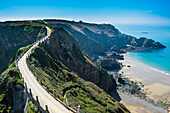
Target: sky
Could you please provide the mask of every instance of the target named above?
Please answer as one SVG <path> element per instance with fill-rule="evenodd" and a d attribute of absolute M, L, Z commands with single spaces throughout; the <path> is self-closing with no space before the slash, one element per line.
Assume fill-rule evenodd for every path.
<path fill-rule="evenodd" d="M 0 3 L 0 21 L 13 20 L 18 20 L 39 19 L 49 18 L 52 19 L 63 19 L 79 21 L 80 20 L 88 22 L 103 23 L 119 24 L 142 25 L 166 25 L 170 26 L 170 0 L 26 0 L 1 0 Z"/>

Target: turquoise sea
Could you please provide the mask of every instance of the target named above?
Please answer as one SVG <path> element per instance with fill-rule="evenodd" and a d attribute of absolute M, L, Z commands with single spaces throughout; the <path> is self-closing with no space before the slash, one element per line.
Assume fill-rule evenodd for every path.
<path fill-rule="evenodd" d="M 132 25 L 134 26 L 126 25 L 117 25 L 116 28 L 117 28 L 123 33 L 134 36 L 138 38 L 142 37 L 146 37 L 152 39 L 153 39 L 160 42 L 164 45 L 168 47 L 167 48 L 160 50 L 154 50 L 150 52 L 131 52 L 129 53 L 130 57 L 132 57 L 143 62 L 144 63 L 148 65 L 153 69 L 162 73 L 167 74 L 165 75 L 170 75 L 170 26 L 150 26 Z"/>

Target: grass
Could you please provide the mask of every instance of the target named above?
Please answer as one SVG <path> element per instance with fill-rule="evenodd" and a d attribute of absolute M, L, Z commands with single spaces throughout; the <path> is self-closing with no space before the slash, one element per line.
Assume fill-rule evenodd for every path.
<path fill-rule="evenodd" d="M 80 107 L 82 113 L 87 112 L 93 113 L 100 112 L 116 112 L 114 111 L 121 112 L 128 112 L 128 111 L 121 103 L 121 107 L 117 102 L 116 104 L 115 100 L 106 93 L 104 91 L 94 84 L 90 82 L 87 82 L 82 79 L 75 73 L 71 71 L 62 63 L 58 60 L 54 59 L 53 57 L 49 55 L 48 51 L 46 50 L 42 47 L 38 47 L 33 50 L 33 51 L 30 57 L 27 61 L 28 66 L 37 78 L 37 79 L 50 93 L 55 95 L 58 98 L 63 101 L 63 98 L 66 97 L 66 101 L 68 105 L 76 110 L 78 105 L 82 106 Z"/>
<path fill-rule="evenodd" d="M 12 108 L 13 104 L 13 88 L 18 84 L 22 85 L 23 87 L 24 83 L 22 79 L 21 80 L 21 75 L 19 71 L 16 67 L 15 63 L 17 62 L 15 60 L 6 70 L 1 76 L 0 79 L 0 112 L 4 113 L 6 112 L 10 112 Z M 32 45 L 28 45 L 28 46 L 20 48 L 17 53 L 16 57 L 17 59 L 17 56 L 20 56 L 26 52 Z"/>
<path fill-rule="evenodd" d="M 38 108 L 32 101 L 29 97 L 28 100 L 27 109 L 27 113 L 41 113 Z"/>
<path fill-rule="evenodd" d="M 25 31 L 28 33 L 32 33 L 34 31 L 33 26 L 27 26 L 24 28 L 24 32 Z"/>
<path fill-rule="evenodd" d="M 18 70 L 16 69 L 14 64 L 15 64 L 15 62 L 11 64 L 4 74 L 2 74 L 2 76 L 0 78 L 1 79 L 0 84 L 0 112 L 10 112 L 12 108 L 13 104 L 13 89 L 15 85 L 19 84 L 23 85 L 23 80 L 22 82 L 21 76 Z"/>
<path fill-rule="evenodd" d="M 29 45 L 28 45 L 24 47 L 19 48 L 19 49 L 16 54 L 16 60 L 18 56 L 19 57 L 20 57 L 25 54 L 25 52 L 29 50 L 32 46 L 32 44 L 31 44 Z"/>
<path fill-rule="evenodd" d="M 36 24 L 31 22 L 25 21 L 26 22 L 23 21 L 19 22 L 7 22 L 2 25 L 4 26 L 0 26 L 0 34 L 4 37 L 1 42 L 1 46 L 0 49 L 1 53 L 0 60 L 0 71 L 1 73 L 7 69 L 8 68 L 8 64 L 14 61 L 15 60 L 15 56 L 18 49 L 23 46 L 29 45 L 36 41 L 36 40 L 42 38 L 45 34 L 46 36 L 46 25 L 40 24 Z"/>
<path fill-rule="evenodd" d="M 11 23 L 7 23 L 1 28 L 0 33 L 3 33 L 3 36 L 8 37 L 8 43 L 12 45 L 13 45 L 14 42 L 21 42 L 15 45 L 17 46 L 11 49 L 5 50 L 3 51 L 6 53 L 8 53 L 8 55 L 3 58 L 4 55 L 2 53 L 1 57 L 2 55 L 1 59 L 3 59 L 6 61 L 1 60 L 1 64 L 4 64 L 0 66 L 1 67 L 7 66 L 8 62 L 9 63 L 8 59 L 10 60 L 11 58 L 11 64 L 1 76 L 0 79 L 0 112 L 10 112 L 13 106 L 13 88 L 18 84 L 22 85 L 24 84 L 22 78 L 21 80 L 21 75 L 15 65 L 16 61 L 17 58 L 22 56 L 32 45 L 31 42 L 33 43 L 36 39 L 36 38 L 38 39 L 46 35 L 46 30 L 45 25 L 35 24 L 34 24 L 31 22 L 16 22 Z M 29 45 L 25 47 L 21 47 L 22 46 L 28 44 L 29 42 Z M 2 71 L 5 69 L 0 68 L 0 71 Z M 13 57 L 14 55 L 15 57 L 15 58 Z M 26 39 L 26 43 L 25 41 Z M 20 46 L 21 48 L 19 48 Z M 16 53 L 17 51 L 17 55 Z M 21 35 L 18 35 L 19 34 Z"/>

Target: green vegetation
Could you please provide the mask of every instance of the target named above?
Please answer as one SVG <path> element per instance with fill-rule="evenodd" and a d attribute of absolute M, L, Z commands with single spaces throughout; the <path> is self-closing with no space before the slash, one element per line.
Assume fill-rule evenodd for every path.
<path fill-rule="evenodd" d="M 0 33 L 5 36 L 7 40 L 4 44 L 8 43 L 8 49 L 0 48 L 0 51 L 3 51 L 2 57 L 0 57 L 0 61 L 4 60 L 7 61 L 13 57 L 11 61 L 15 60 L 22 55 L 32 46 L 27 44 L 31 44 L 42 37 L 46 35 L 46 31 L 45 26 L 47 26 L 51 29 L 56 31 L 51 38 L 55 41 L 54 45 L 57 43 L 61 48 L 54 48 L 53 47 L 54 51 L 49 51 L 50 48 L 45 48 L 40 43 L 40 47 L 35 48 L 27 61 L 30 68 L 36 77 L 40 84 L 44 86 L 48 92 L 54 94 L 58 98 L 63 101 L 65 96 L 68 105 L 77 110 L 77 106 L 80 105 L 81 107 L 81 112 L 115 112 L 129 112 L 123 105 L 117 102 L 100 88 L 94 84 L 90 82 L 85 81 L 84 79 L 90 80 L 91 78 L 95 81 L 99 80 L 100 84 L 103 89 L 108 91 L 108 84 L 103 84 L 108 82 L 109 80 L 106 72 L 101 69 L 97 70 L 95 65 L 93 64 L 91 58 L 87 54 L 83 53 L 78 44 L 75 40 L 74 37 L 62 28 L 58 27 L 54 28 L 43 21 L 22 21 L 20 22 L 16 22 L 8 23 L 0 29 Z M 13 97 L 13 88 L 18 84 L 24 85 L 22 79 L 21 81 L 21 76 L 19 72 L 15 66 L 15 61 L 14 61 L 6 71 L 2 75 L 0 79 L 0 112 L 8 112 L 12 109 Z M 64 61 L 61 61 L 62 57 L 65 58 L 69 58 L 77 64 L 76 60 L 79 60 L 80 64 L 78 64 L 74 73 L 72 68 L 67 68 L 70 67 L 65 65 Z M 34 104 L 29 100 L 28 108 L 28 112 L 39 112 Z M 10 53 L 8 57 L 5 59 L 6 53 Z M 80 65 L 86 65 L 85 68 L 81 68 Z M 91 77 L 96 74 L 100 76 L 95 77 Z M 57 41 L 52 37 L 58 37 Z M 20 47 L 25 45 L 29 45 L 26 47 Z M 84 74 L 88 69 L 87 75 Z M 17 52 L 16 57 L 14 59 L 15 54 Z M 8 65 L 8 62 L 3 63 Z M 88 77 L 89 73 L 92 74 Z M 50 53 L 55 53 L 55 55 Z M 97 72 L 95 73 L 90 73 L 92 72 Z"/>
<path fill-rule="evenodd" d="M 27 107 L 27 113 L 41 113 L 38 108 L 32 101 L 29 97 Z"/>
<path fill-rule="evenodd" d="M 88 112 L 92 113 L 101 112 L 114 112 L 112 113 L 119 112 L 128 112 L 128 110 L 121 104 L 117 102 L 100 88 L 94 84 L 90 82 L 88 82 L 82 79 L 75 73 L 71 71 L 63 64 L 58 60 L 55 59 L 51 56 L 49 54 L 43 47 L 36 47 L 33 51 L 30 57 L 27 61 L 29 67 L 32 71 L 36 77 L 39 82 L 52 94 L 53 94 L 58 98 L 63 101 L 63 97 L 66 97 L 66 100 L 69 106 L 77 110 L 77 106 L 80 105 L 81 107 L 81 112 Z"/>
<path fill-rule="evenodd" d="M 29 50 L 32 46 L 32 44 L 28 45 L 29 46 L 19 48 L 19 49 L 16 54 L 16 60 L 17 58 L 18 57 L 22 57 L 20 56 L 24 55 L 25 52 Z"/>
<path fill-rule="evenodd" d="M 33 26 L 27 26 L 24 28 L 24 32 L 25 31 L 28 33 L 32 33 L 34 31 Z"/>
<path fill-rule="evenodd" d="M 0 74 L 8 68 L 8 64 L 13 62 L 15 60 L 15 56 L 18 49 L 21 47 L 32 44 L 32 43 L 41 38 L 45 36 L 47 32 L 45 27 L 46 27 L 45 23 L 41 23 L 29 21 L 17 21 L 12 22 L 4 22 L 2 26 L 0 26 L 0 46 L 1 44 L 0 49 L 1 54 L 0 59 Z M 2 37 L 3 35 L 3 39 Z"/>
<path fill-rule="evenodd" d="M 10 112 L 11 108 L 12 110 L 13 100 L 13 92 L 12 88 L 13 89 L 15 85 L 19 84 L 23 85 L 23 81 L 21 80 L 21 76 L 19 72 L 19 70 L 17 70 L 15 66 L 15 62 L 13 62 L 5 72 L 1 75 L 0 80 L 0 112 L 3 113 Z"/>
<path fill-rule="evenodd" d="M 22 78 L 21 80 L 21 75 L 15 65 L 16 61 L 15 60 L 1 76 L 0 79 L 0 113 L 7 113 L 5 112 L 9 113 L 11 111 L 13 104 L 13 89 L 17 84 L 24 85 Z M 38 110 L 38 109 L 29 98 L 28 103 L 28 108 L 27 112 L 30 113 L 41 113 Z M 17 51 L 16 58 L 19 56 L 19 57 L 25 53 L 32 45 L 29 45 L 25 47 L 22 47 Z"/>

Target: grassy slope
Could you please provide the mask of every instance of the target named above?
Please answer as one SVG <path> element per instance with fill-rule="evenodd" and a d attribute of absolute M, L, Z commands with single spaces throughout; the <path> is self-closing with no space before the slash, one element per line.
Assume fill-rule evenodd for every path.
<path fill-rule="evenodd" d="M 31 44 L 38 39 L 46 35 L 46 29 L 44 25 L 41 25 L 35 22 L 28 22 L 24 21 L 26 22 L 4 22 L 0 27 L 0 46 L 1 44 L 0 51 L 1 54 L 0 59 L 0 73 L 1 73 L 6 69 L 8 68 L 8 64 L 10 63 L 10 59 L 12 63 L 14 60 L 15 55 L 17 51 L 20 47 L 25 46 L 29 44 Z"/>
<path fill-rule="evenodd" d="M 41 113 L 38 108 L 29 97 L 27 107 L 27 113 Z"/>
<path fill-rule="evenodd" d="M 22 82 L 21 76 L 18 69 L 16 68 L 15 63 L 17 61 L 14 61 L 9 67 L 2 75 L 0 78 L 0 113 L 10 112 L 11 108 L 12 110 L 13 102 L 13 95 L 12 97 L 13 92 L 12 90 L 15 85 L 19 84 L 23 85 L 23 80 Z M 30 113 L 40 113 L 40 112 L 34 103 L 29 99 L 28 98 L 27 112 Z M 22 47 L 17 51 L 16 58 L 19 57 L 20 57 L 33 45 L 29 45 L 25 47 Z M 12 73 L 10 72 L 12 70 L 16 73 Z"/>
<path fill-rule="evenodd" d="M 30 66 L 34 71 L 35 74 L 38 78 L 41 83 L 46 87 L 49 92 L 54 92 L 56 96 L 63 100 L 63 96 L 65 96 L 67 101 L 70 106 L 76 109 L 76 105 L 81 105 L 81 108 L 82 112 L 87 112 L 85 111 L 92 112 L 128 112 L 128 110 L 121 104 L 117 102 L 107 94 L 101 89 L 92 83 L 84 81 L 84 80 L 78 77 L 78 75 L 71 71 L 59 61 L 57 61 L 50 56 L 47 51 L 41 49 L 44 49 L 42 48 L 38 48 L 41 50 L 36 51 L 42 56 L 38 58 L 31 57 L 31 63 L 30 61 L 31 66 Z M 2 75 L 0 79 L 1 79 L 0 84 L 0 112 L 10 112 L 10 111 L 12 107 L 12 99 L 13 101 L 12 92 L 12 88 L 17 84 L 23 84 L 21 77 L 18 70 L 15 67 L 15 63 L 13 63 Z M 28 112 L 35 112 L 36 108 L 31 101 L 29 101 L 29 105 Z M 18 56 L 23 54 L 30 46 L 20 48 L 17 53 Z M 11 74 L 10 72 L 11 70 L 15 70 L 15 75 Z M 48 62 L 44 62 L 43 53 L 45 57 L 49 59 L 45 59 Z M 26 28 L 27 31 L 32 32 L 30 28 Z M 90 61 L 87 55 L 86 57 L 87 61 Z M 45 35 L 40 33 L 38 36 L 40 36 Z M 24 23 L 20 24 L 21 25 Z"/>
<path fill-rule="evenodd" d="M 13 87 L 17 84 L 19 84 L 23 85 L 23 80 L 22 82 L 21 76 L 18 69 L 15 66 L 15 62 L 13 62 L 9 67 L 2 75 L 0 78 L 0 111 L 1 113 L 6 112 L 10 112 L 10 111 L 12 108 L 13 102 L 13 98 L 12 93 L 13 95 L 13 89 L 12 91 Z"/>
<path fill-rule="evenodd" d="M 7 70 L 3 72 L 1 77 L 0 78 L 0 112 L 10 112 L 11 108 L 12 110 L 13 102 L 13 95 L 12 97 L 13 92 L 12 89 L 13 89 L 15 85 L 20 84 L 24 85 L 23 84 L 23 80 L 22 82 L 21 76 L 18 69 L 17 69 L 15 65 L 16 61 L 17 58 L 22 56 L 32 45 L 31 43 L 30 45 L 27 45 L 29 46 L 19 48 L 17 52 L 16 51 L 16 55 L 14 61 L 8 68 L 9 69 L 5 69 Z M 33 111 L 31 112 L 37 111 L 35 105 L 31 102 L 33 101 L 29 100 L 28 112 L 29 112 Z M 38 36 L 41 35 L 41 33 L 38 33 L 40 34 L 36 37 L 40 37 Z M 27 28 L 29 27 L 24 27 Z"/>
<path fill-rule="evenodd" d="M 18 84 L 22 84 L 23 86 L 23 80 L 22 82 L 21 76 L 18 69 L 17 69 L 15 65 L 16 61 L 14 61 L 5 72 L 3 72 L 1 77 L 0 78 L 0 112 L 10 112 L 11 108 L 12 110 L 13 99 L 13 95 L 12 97 L 13 92 L 12 90 L 14 86 Z M 17 52 L 16 59 L 18 55 L 19 57 L 25 53 L 31 46 L 32 45 L 29 45 L 25 47 L 21 47 Z"/>
<path fill-rule="evenodd" d="M 12 108 L 13 104 L 13 90 L 12 90 L 15 86 L 15 85 L 19 84 L 23 85 L 23 80 L 22 82 L 21 76 L 18 69 L 16 68 L 15 63 L 17 58 L 22 56 L 32 45 L 33 44 L 31 44 L 24 47 L 19 48 L 19 46 L 16 47 L 12 49 L 9 49 L 8 51 L 9 58 L 3 58 L 5 59 L 2 61 L 1 59 L 1 64 L 3 64 L 4 65 L 0 65 L 0 72 L 5 69 L 7 62 L 9 62 L 9 60 L 8 59 L 14 56 L 13 60 L 13 63 L 3 72 L 0 78 L 0 113 L 3 113 L 10 112 Z M 12 36 L 10 35 L 17 35 L 17 38 L 20 39 L 23 35 L 18 37 L 17 32 L 18 29 L 23 29 L 23 31 L 25 35 L 28 34 L 28 37 L 29 38 L 31 38 L 29 35 L 31 35 L 35 37 L 36 38 L 29 42 L 29 40 L 27 43 L 34 42 L 35 40 L 40 38 L 46 35 L 45 26 L 43 25 L 39 25 L 41 24 L 36 21 L 30 23 L 26 22 L 9 23 L 5 25 L 1 31 L 8 31 L 6 30 L 7 28 L 10 33 L 9 34 L 5 32 L 4 35 L 4 36 L 8 36 L 7 35 L 12 38 Z M 27 113 L 28 112 L 30 113 L 39 112 L 37 108 L 29 98 L 28 105 Z M 15 43 L 15 41 L 13 40 L 9 40 L 10 42 L 8 43 Z M 11 33 L 10 30 L 16 30 L 16 32 Z M 21 31 L 20 33 L 22 34 Z M 14 55 L 15 54 L 17 55 Z"/>
<path fill-rule="evenodd" d="M 118 113 L 124 112 L 128 112 L 128 110 L 121 104 L 117 102 L 100 88 L 94 84 L 90 82 L 85 81 L 82 79 L 75 73 L 69 70 L 66 66 L 49 55 L 47 51 L 42 47 L 37 47 L 33 52 L 30 57 L 27 61 L 29 65 L 29 67 L 33 72 L 37 78 L 40 83 L 44 86 L 45 86 L 48 91 L 55 94 L 56 96 L 62 100 L 64 96 L 66 96 L 68 101 L 69 106 L 74 107 L 72 108 L 77 109 L 76 107 L 81 104 L 81 112 L 89 112 L 93 113 L 100 112 L 120 112 Z"/>

